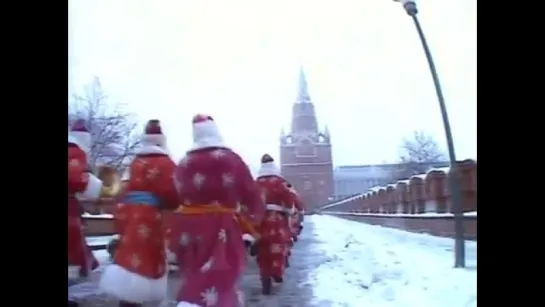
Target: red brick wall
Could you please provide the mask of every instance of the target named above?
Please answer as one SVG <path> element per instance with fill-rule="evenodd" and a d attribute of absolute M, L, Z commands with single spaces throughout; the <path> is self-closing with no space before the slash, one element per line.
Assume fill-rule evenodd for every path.
<path fill-rule="evenodd" d="M 82 204 L 85 212 L 92 214 L 112 214 L 115 208 L 115 202 L 113 201 L 103 201 L 101 202 L 85 202 Z"/>
<path fill-rule="evenodd" d="M 437 236 L 448 237 L 454 238 L 454 221 L 452 217 L 444 217 L 432 218 L 428 217 L 422 218 L 413 217 L 409 218 L 362 216 L 338 213 L 333 215 L 340 217 L 373 225 L 377 225 L 387 227 L 418 233 L 426 233 Z M 477 217 L 464 217 L 464 230 L 466 239 L 471 240 L 477 240 Z"/>
<path fill-rule="evenodd" d="M 454 226 L 452 216 L 446 217 L 443 213 L 452 213 L 451 191 L 448 183 L 450 179 L 457 178 L 461 186 L 463 212 L 470 212 L 477 211 L 477 163 L 472 160 L 465 160 L 458 163 L 454 169 L 437 169 L 421 175 L 414 176 L 408 180 L 401 181 L 362 193 L 360 197 L 356 197 L 350 201 L 341 201 L 336 204 L 328 204 L 321 212 L 328 214 L 333 214 L 370 224 L 396 228 L 416 232 L 424 232 L 441 236 L 453 236 Z M 477 238 L 477 216 L 473 217 L 467 217 L 464 223 L 468 238 Z M 350 212 L 355 213 L 370 213 L 374 216 L 350 215 L 345 214 Z M 413 216 L 396 216 L 396 213 L 409 214 Z M 434 215 L 428 213 L 442 213 L 443 216 Z M 429 216 L 422 216 L 425 212 Z"/>
<path fill-rule="evenodd" d="M 111 235 L 115 234 L 114 229 L 113 219 L 105 218 L 98 218 L 94 217 L 92 218 L 83 218 L 83 220 L 85 225 L 84 232 L 86 236 L 94 236 Z"/>
<path fill-rule="evenodd" d="M 340 213 L 335 215 L 340 217 L 373 225 L 377 225 L 405 230 L 418 233 L 426 233 L 439 236 L 450 237 L 454 237 L 454 223 L 452 218 L 447 218 L 443 217 L 439 218 L 418 218 L 414 217 L 408 218 L 382 217 L 375 217 L 351 215 L 348 213 Z M 113 223 L 113 219 L 101 218 L 85 218 L 84 220 L 86 225 L 85 230 L 85 234 L 89 236 L 110 235 L 114 234 Z M 477 238 L 477 217 L 466 217 L 464 223 L 466 238 L 473 240 Z"/>
<path fill-rule="evenodd" d="M 340 212 L 348 212 L 354 210 L 354 205 L 357 201 L 359 211 L 364 212 L 376 213 L 387 212 L 392 209 L 392 199 L 395 199 L 395 208 L 401 207 L 404 213 L 411 213 L 415 214 L 429 212 L 436 212 L 441 213 L 452 212 L 451 192 L 447 183 L 450 178 L 458 178 L 460 181 L 462 197 L 463 212 L 477 211 L 477 165 L 475 161 L 471 160 L 465 160 L 458 163 L 457 167 L 453 170 L 447 169 L 440 169 L 432 171 L 427 174 L 414 176 L 409 180 L 399 181 L 386 187 L 375 188 L 370 191 L 363 191 L 361 195 L 367 200 L 363 201 L 355 199 L 351 202 L 340 201 L 339 205 L 331 204 L 322 204 L 328 207 L 323 211 Z"/>

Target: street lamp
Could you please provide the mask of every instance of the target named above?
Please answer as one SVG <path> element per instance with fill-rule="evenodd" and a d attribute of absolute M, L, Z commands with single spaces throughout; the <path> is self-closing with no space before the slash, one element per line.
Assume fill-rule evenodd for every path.
<path fill-rule="evenodd" d="M 445 103 L 444 98 L 435 65 L 424 34 L 417 16 L 418 11 L 415 0 L 393 0 L 396 2 L 400 2 L 403 6 L 408 15 L 412 18 L 415 25 L 425 53 L 433 80 L 440 108 L 446 137 L 451 170 L 455 172 L 456 163 L 456 159 L 452 134 Z M 455 268 L 465 267 L 465 244 L 463 220 L 463 211 L 461 201 L 461 190 L 458 176 L 449 176 L 449 185 L 451 193 L 453 208 L 455 227 Z"/>

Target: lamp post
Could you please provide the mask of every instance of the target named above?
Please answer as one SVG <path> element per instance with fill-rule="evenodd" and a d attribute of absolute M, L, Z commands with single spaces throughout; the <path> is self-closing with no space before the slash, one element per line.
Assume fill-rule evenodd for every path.
<path fill-rule="evenodd" d="M 393 0 L 396 2 L 400 2 L 407 13 L 412 19 L 415 25 L 425 53 L 433 80 L 440 108 L 446 137 L 451 170 L 456 173 L 456 159 L 452 134 L 443 94 L 434 62 L 421 26 L 417 16 L 418 11 L 415 0 Z M 455 226 L 455 268 L 461 268 L 465 267 L 465 244 L 463 220 L 463 210 L 461 202 L 461 190 L 458 176 L 449 176 L 449 186 L 451 193 Z"/>

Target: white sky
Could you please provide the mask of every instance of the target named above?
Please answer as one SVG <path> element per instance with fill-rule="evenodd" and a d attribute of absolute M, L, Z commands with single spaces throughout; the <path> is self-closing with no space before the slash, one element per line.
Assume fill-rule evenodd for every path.
<path fill-rule="evenodd" d="M 69 90 L 77 93 L 96 76 L 100 77 L 103 86 L 114 102 L 125 103 L 128 111 L 136 113 L 142 122 L 155 117 L 162 121 L 172 154 L 177 160 L 191 144 L 191 117 L 196 113 L 208 113 L 214 117 L 229 145 L 243 155 L 249 164 L 258 165 L 261 154 L 268 152 L 278 156 L 278 139 L 281 128 L 289 126 L 291 106 L 295 99 L 299 64 L 305 67 L 311 97 L 316 107 L 320 127 L 328 123 L 332 136 L 334 161 L 336 165 L 392 162 L 397 160 L 401 139 L 416 130 L 423 130 L 431 134 L 446 148 L 443 128 L 435 92 L 424 54 L 413 23 L 399 4 L 388 0 L 69 0 Z M 443 1 L 439 0 L 424 0 L 419 2 L 419 16 L 437 65 L 447 104 L 459 159 L 476 157 L 476 0 Z"/>

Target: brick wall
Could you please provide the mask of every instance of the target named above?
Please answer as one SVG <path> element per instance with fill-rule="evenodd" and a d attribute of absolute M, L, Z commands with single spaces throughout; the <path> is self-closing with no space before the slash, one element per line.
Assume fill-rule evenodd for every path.
<path fill-rule="evenodd" d="M 329 214 L 348 219 L 373 225 L 377 225 L 387 227 L 418 233 L 426 233 L 437 236 L 448 237 L 454 238 L 454 220 L 452 216 L 446 217 L 442 216 L 434 217 L 429 216 L 421 217 L 402 217 L 380 216 L 363 216 L 352 213 L 339 213 L 327 212 L 324 214 Z M 477 240 L 477 216 L 466 216 L 464 219 L 464 226 L 465 238 L 468 240 Z"/>
<path fill-rule="evenodd" d="M 462 205 L 463 212 L 477 212 L 477 163 L 472 160 L 465 160 L 457 163 L 456 167 L 436 169 L 424 174 L 414 176 L 409 179 L 392 183 L 386 186 L 376 187 L 359 195 L 343 200 L 331 203 L 321 207 L 321 213 L 332 214 L 370 224 L 402 229 L 414 232 L 424 232 L 440 236 L 453 236 L 454 230 L 454 223 L 452 215 L 452 203 L 451 192 L 448 184 L 450 179 L 458 179 L 461 187 Z M 469 239 L 477 239 L 477 214 L 465 218 L 464 225 Z"/>
<path fill-rule="evenodd" d="M 91 218 L 82 218 L 85 225 L 84 232 L 86 236 L 96 236 L 111 235 L 115 234 L 114 229 L 114 223 L 112 218 L 93 217 Z"/>

